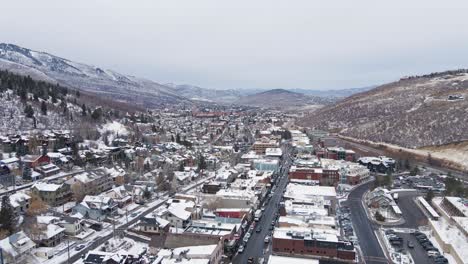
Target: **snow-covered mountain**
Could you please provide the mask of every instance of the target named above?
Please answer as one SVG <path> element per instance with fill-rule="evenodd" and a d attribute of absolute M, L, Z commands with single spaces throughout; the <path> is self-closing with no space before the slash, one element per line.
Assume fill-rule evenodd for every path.
<path fill-rule="evenodd" d="M 34 78 L 51 82 L 56 82 L 60 84 L 94 93 L 112 96 L 113 100 L 118 100 L 149 107 L 157 107 L 172 103 L 189 102 L 185 97 L 179 95 L 174 89 L 157 83 L 150 80 L 122 74 L 109 70 L 98 67 L 72 61 L 43 52 L 36 51 L 10 44 L 0 43 L 0 69 L 5 69 L 23 75 L 29 75 Z"/>
<path fill-rule="evenodd" d="M 313 105 L 320 106 L 329 104 L 334 101 L 326 98 L 314 96 L 310 96 L 300 93 L 298 93 L 283 89 L 274 89 L 242 97 L 234 103 L 241 105 L 257 106 L 258 107 L 269 108 L 292 109 L 296 109 Z"/>
<path fill-rule="evenodd" d="M 383 142 L 411 148 L 447 144 L 468 140 L 468 70 L 457 70 L 403 78 L 398 81 L 383 85 L 369 91 L 356 94 L 334 104 L 326 106 L 307 116 L 302 121 L 302 125 L 314 128 L 331 130 L 350 137 L 377 142 Z"/>
<path fill-rule="evenodd" d="M 239 90 L 235 90 L 231 89 L 225 90 L 212 89 L 204 88 L 192 85 L 184 84 L 180 85 L 169 83 L 164 85 L 170 87 L 171 87 L 179 94 L 183 96 L 192 100 L 203 101 L 208 101 L 225 104 L 229 104 L 234 102 L 238 100 L 242 97 L 243 93 Z"/>

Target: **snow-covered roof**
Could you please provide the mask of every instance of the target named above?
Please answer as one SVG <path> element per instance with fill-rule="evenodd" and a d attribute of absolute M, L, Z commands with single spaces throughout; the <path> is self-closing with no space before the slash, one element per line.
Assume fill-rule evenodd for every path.
<path fill-rule="evenodd" d="M 38 191 L 49 192 L 54 192 L 58 190 L 62 185 L 56 184 L 47 183 L 43 182 L 36 182 L 33 186 L 32 188 L 36 188 Z"/>

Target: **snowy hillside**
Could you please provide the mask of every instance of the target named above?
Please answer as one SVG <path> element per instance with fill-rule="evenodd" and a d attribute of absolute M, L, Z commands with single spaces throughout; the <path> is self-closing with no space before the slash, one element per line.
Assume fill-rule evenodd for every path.
<path fill-rule="evenodd" d="M 177 93 L 187 98 L 194 100 L 206 101 L 210 101 L 220 103 L 232 103 L 237 100 L 242 96 L 241 92 L 237 90 L 221 90 L 202 88 L 197 86 L 189 85 L 178 85 L 169 83 L 171 84 L 165 84 L 165 85 L 172 88 L 177 91 Z"/>
<path fill-rule="evenodd" d="M 302 120 L 303 125 L 315 128 L 332 130 L 346 136 L 378 142 L 384 142 L 412 148 L 426 146 L 441 145 L 468 140 L 468 70 L 458 70 L 413 77 L 408 77 L 392 83 L 381 86 L 367 92 L 357 94 L 335 104 L 320 109 Z"/>
<path fill-rule="evenodd" d="M 149 80 L 121 74 L 110 70 L 106 70 L 98 67 L 75 62 L 43 52 L 35 51 L 10 44 L 0 43 L 0 69 L 4 69 L 24 75 L 29 75 L 34 78 L 44 80 L 57 82 L 63 85 L 95 93 L 112 95 L 114 99 L 134 103 L 139 103 L 144 106 L 153 107 L 164 106 L 162 105 L 189 101 L 187 99 L 177 94 L 172 88 L 164 86 Z"/>

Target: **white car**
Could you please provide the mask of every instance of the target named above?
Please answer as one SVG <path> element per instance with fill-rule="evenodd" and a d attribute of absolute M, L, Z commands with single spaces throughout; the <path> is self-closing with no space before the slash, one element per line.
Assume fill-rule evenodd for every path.
<path fill-rule="evenodd" d="M 264 243 L 267 244 L 270 242 L 270 236 L 266 236 L 264 240 Z"/>
<path fill-rule="evenodd" d="M 239 250 L 236 252 L 241 253 L 244 251 L 244 247 L 242 244 L 238 249 Z"/>

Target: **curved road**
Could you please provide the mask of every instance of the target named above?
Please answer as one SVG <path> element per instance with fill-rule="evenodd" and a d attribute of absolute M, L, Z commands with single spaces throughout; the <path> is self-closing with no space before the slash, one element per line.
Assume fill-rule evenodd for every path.
<path fill-rule="evenodd" d="M 359 186 L 350 193 L 346 202 L 350 209 L 352 221 L 354 226 L 354 230 L 358 238 L 359 244 L 365 259 L 366 263 L 388 263 L 388 262 L 378 240 L 374 232 L 375 228 L 374 224 L 368 219 L 365 209 L 361 201 L 364 194 L 369 188 L 373 182 L 369 182 Z"/>

